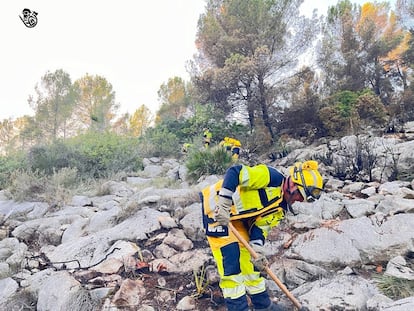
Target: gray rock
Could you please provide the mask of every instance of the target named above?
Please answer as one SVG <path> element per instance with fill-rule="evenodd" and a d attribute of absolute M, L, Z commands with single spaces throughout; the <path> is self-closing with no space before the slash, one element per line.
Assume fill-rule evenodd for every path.
<path fill-rule="evenodd" d="M 409 297 L 407 298 L 402 299 L 392 302 L 386 303 L 382 306 L 381 311 L 403 311 L 414 310 L 414 297 Z"/>
<path fill-rule="evenodd" d="M 8 277 L 0 279 L 0 307 L 1 305 L 1 304 L 6 302 L 8 298 L 10 298 L 17 290 L 19 286 L 17 282 L 11 278 Z"/>
<path fill-rule="evenodd" d="M 378 293 L 378 291 L 374 285 L 360 276 L 350 275 L 340 275 L 330 279 L 323 279 L 310 283 L 301 286 L 292 291 L 299 301 L 307 302 L 304 306 L 308 307 L 311 311 L 322 310 L 331 310 L 331 306 L 343 310 L 365 310 L 367 300 Z"/>
<path fill-rule="evenodd" d="M 81 286 L 79 282 L 74 279 L 68 272 L 63 271 L 59 271 L 52 274 L 45 280 L 40 288 L 39 287 L 37 306 L 37 310 L 41 311 L 60 310 L 67 310 L 73 296 L 77 294 L 81 290 Z"/>
<path fill-rule="evenodd" d="M 363 199 L 356 199 L 352 200 L 344 200 L 343 202 L 347 211 L 353 218 L 357 218 L 365 216 L 369 216 L 375 212 L 375 203 L 371 201 Z"/>
<path fill-rule="evenodd" d="M 414 280 L 414 271 L 410 268 L 407 265 L 407 263 L 403 256 L 398 256 L 393 258 L 388 262 L 385 273 L 385 275 L 389 275 L 398 278 L 408 280 Z"/>

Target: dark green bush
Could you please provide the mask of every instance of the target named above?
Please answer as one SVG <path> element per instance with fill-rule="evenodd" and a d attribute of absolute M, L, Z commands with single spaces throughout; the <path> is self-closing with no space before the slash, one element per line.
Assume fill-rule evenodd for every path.
<path fill-rule="evenodd" d="M 136 138 L 118 135 L 113 133 L 107 133 L 89 132 L 89 133 L 74 137 L 65 141 L 57 141 L 51 144 L 42 146 L 36 146 L 31 149 L 28 154 L 28 166 L 33 171 L 38 171 L 44 174 L 49 175 L 64 168 L 72 168 L 77 169 L 79 175 L 82 179 L 87 178 L 96 178 L 107 177 L 121 171 L 137 171 L 142 169 L 142 160 L 139 155 L 138 142 Z"/>
<path fill-rule="evenodd" d="M 139 150 L 140 154 L 144 157 L 164 157 L 162 156 L 171 157 L 179 157 L 181 149 L 181 145 L 177 136 L 173 133 L 162 127 L 156 127 L 148 130 L 145 135 L 139 139 Z"/>
<path fill-rule="evenodd" d="M 377 127 L 382 129 L 386 126 L 388 118 L 386 109 L 379 97 L 375 95 L 370 93 L 366 93 L 358 97 L 355 107 L 359 116 L 361 120 L 361 126 L 363 127 L 370 126 Z"/>
<path fill-rule="evenodd" d="M 207 149 L 199 151 L 195 150 L 189 154 L 186 162 L 186 166 L 188 170 L 188 175 L 189 179 L 193 181 L 197 181 L 201 176 L 206 175 L 210 175 L 215 174 L 220 175 L 224 174 L 227 169 L 233 164 L 233 160 L 230 153 L 223 148 L 219 147 L 214 147 L 216 148 Z"/>
<path fill-rule="evenodd" d="M 76 151 L 62 141 L 57 141 L 51 144 L 39 146 L 35 146 L 31 148 L 28 154 L 28 165 L 33 171 L 37 170 L 47 175 L 52 174 L 54 170 L 59 170 L 62 168 L 71 167 L 71 161 L 76 155 Z"/>
<path fill-rule="evenodd" d="M 187 118 L 182 117 L 178 119 L 172 118 L 164 118 L 158 122 L 155 127 L 147 130 L 144 136 L 140 138 L 140 148 L 145 156 L 158 156 L 177 157 L 183 143 L 191 143 L 197 146 L 202 146 L 203 138 L 203 128 L 208 127 L 213 135 L 211 145 L 217 145 L 225 136 L 236 138 L 244 144 L 249 132 L 249 128 L 245 125 L 235 122 L 229 122 L 223 112 L 210 105 L 195 105 L 194 115 Z"/>
<path fill-rule="evenodd" d="M 103 133 L 91 132 L 86 134 L 75 137 L 67 142 L 69 149 L 75 151 L 72 158 L 68 162 L 69 167 L 76 168 L 82 177 L 98 178 L 107 177 L 121 171 L 137 171 L 142 169 L 142 163 L 137 138 L 122 136 L 112 133 Z"/>

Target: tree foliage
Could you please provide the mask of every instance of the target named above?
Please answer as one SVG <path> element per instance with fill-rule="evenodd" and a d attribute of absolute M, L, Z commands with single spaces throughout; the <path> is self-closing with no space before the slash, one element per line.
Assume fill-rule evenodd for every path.
<path fill-rule="evenodd" d="M 320 137 L 326 134 L 322 125 L 319 112 L 322 105 L 320 97 L 318 93 L 319 87 L 319 81 L 314 71 L 308 67 L 303 67 L 299 73 L 287 81 L 283 89 L 279 90 L 284 93 L 285 100 L 292 104 L 280 110 L 280 118 L 273 121 L 275 127 L 280 135 L 288 134 L 292 137 L 299 138 L 303 138 L 310 140 Z"/>
<path fill-rule="evenodd" d="M 148 107 L 144 106 L 146 105 L 141 105 L 133 114 L 129 119 L 130 129 L 131 132 L 133 136 L 137 137 L 142 136 L 145 132 L 150 126 L 153 121 L 152 114 Z"/>
<path fill-rule="evenodd" d="M 396 14 L 391 11 L 387 2 L 368 2 L 360 7 L 351 4 L 350 0 L 342 0 L 336 6 L 330 7 L 327 21 L 325 25 L 318 64 L 324 69 L 325 86 L 329 88 L 331 94 L 341 90 L 360 91 L 368 86 L 376 95 L 380 97 L 384 104 L 390 104 L 395 88 L 395 80 L 404 79 L 402 63 L 402 56 L 407 46 L 407 34 L 397 22 Z M 397 71 L 401 75 L 394 75 Z M 335 48 L 340 45 L 340 49 Z"/>
<path fill-rule="evenodd" d="M 314 23 L 299 14 L 299 7 L 302 1 L 286 0 L 282 1 L 270 0 L 256 0 L 252 1 L 234 0 L 221 1 L 217 0 L 210 0 L 207 4 L 207 9 L 205 14 L 200 17 L 197 35 L 197 42 L 201 58 L 199 64 L 200 72 L 193 77 L 194 84 L 202 95 L 204 102 L 216 102 L 219 108 L 226 112 L 246 113 L 251 130 L 255 128 L 257 119 L 264 125 L 273 141 L 274 135 L 269 110 L 276 100 L 272 91 L 295 67 L 299 56 L 309 45 Z"/>
<path fill-rule="evenodd" d="M 13 146 L 17 133 L 16 134 L 15 124 L 11 118 L 6 119 L 2 120 L 4 121 L 0 121 L 0 141 L 2 142 L 9 147 L 13 147 Z"/>
<path fill-rule="evenodd" d="M 339 136 L 349 134 L 357 134 L 362 130 L 370 127 L 373 128 L 383 128 L 386 126 L 388 119 L 388 113 L 378 96 L 377 96 L 370 90 L 367 89 L 360 92 L 343 91 L 336 93 L 330 97 L 328 103 L 320 111 L 320 117 L 323 125 L 328 135 L 334 136 Z"/>
<path fill-rule="evenodd" d="M 35 118 L 34 120 L 37 128 L 41 131 L 42 139 L 51 141 L 59 137 L 66 137 L 66 127 L 74 106 L 74 93 L 72 87 L 72 83 L 69 74 L 60 69 L 53 72 L 48 71 L 41 79 L 41 83 L 35 87 L 37 95 L 36 99 L 31 98 L 30 103 L 35 112 Z"/>
<path fill-rule="evenodd" d="M 186 112 L 190 102 L 189 91 L 185 82 L 182 78 L 178 77 L 174 77 L 169 79 L 167 83 L 162 84 L 158 92 L 158 96 L 161 103 L 160 109 L 158 110 L 156 118 L 156 122 L 160 122 L 161 120 L 172 119 L 177 119 L 184 116 Z"/>
<path fill-rule="evenodd" d="M 414 120 L 414 79 L 413 0 L 397 0 L 395 13 L 386 2 L 368 2 L 359 7 L 348 0 L 342 0 L 328 10 L 326 18 L 305 18 L 298 13 L 302 0 L 208 0 L 205 12 L 200 16 L 196 38 L 198 53 L 194 59 L 190 83 L 179 77 L 173 77 L 159 87 L 158 96 L 161 104 L 154 123 L 148 108 L 143 105 L 137 107 L 133 114 L 116 115 L 118 106 L 112 86 L 103 76 L 86 74 L 72 84 L 69 75 L 62 70 L 48 71 L 41 79 L 29 101 L 35 115 L 3 120 L 0 124 L 1 153 L 30 149 L 41 160 L 42 149 L 34 150 L 56 140 L 73 138 L 88 132 L 109 133 L 127 138 L 138 143 L 139 152 L 148 156 L 178 155 L 182 143 L 189 143 L 201 147 L 203 128 L 208 127 L 213 134 L 213 146 L 225 136 L 232 136 L 242 141 L 243 146 L 251 150 L 264 151 L 275 146 L 281 137 L 292 136 L 308 142 L 325 135 L 338 136 L 383 126 L 387 120 L 407 121 Z M 46 149 L 53 154 L 46 161 L 56 162 L 72 151 L 56 145 L 56 149 Z M 310 62 L 302 65 L 316 54 L 317 68 Z M 324 22 L 319 34 L 319 21 Z M 311 49 L 319 40 L 318 49 Z"/>
<path fill-rule="evenodd" d="M 78 95 L 75 110 L 75 115 L 80 125 L 87 129 L 93 130 L 101 132 L 110 129 L 112 119 L 114 119 L 119 105 L 115 103 L 115 93 L 112 88 L 112 86 L 104 77 L 96 75 L 94 76 L 87 74 L 86 75 L 74 82 L 74 86 Z"/>

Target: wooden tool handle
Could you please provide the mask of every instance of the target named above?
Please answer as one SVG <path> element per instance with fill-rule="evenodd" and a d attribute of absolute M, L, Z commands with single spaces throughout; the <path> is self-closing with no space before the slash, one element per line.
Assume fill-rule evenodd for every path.
<path fill-rule="evenodd" d="M 286 287 L 278 278 L 268 266 L 266 266 L 265 269 L 266 272 L 272 279 L 277 285 L 279 287 L 298 309 L 301 309 L 302 307 L 300 303 Z M 228 226 L 232 232 L 236 237 L 244 246 L 249 252 L 253 258 L 257 259 L 259 255 L 257 254 L 251 246 L 241 235 L 235 228 L 231 222 L 228 225 Z"/>

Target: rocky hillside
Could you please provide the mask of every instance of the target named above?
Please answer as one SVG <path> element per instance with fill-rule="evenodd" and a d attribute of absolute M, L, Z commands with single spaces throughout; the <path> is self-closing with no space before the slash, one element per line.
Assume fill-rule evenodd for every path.
<path fill-rule="evenodd" d="M 225 310 L 220 290 L 215 266 L 202 229 L 201 210 L 198 193 L 203 187 L 218 180 L 221 176 L 204 176 L 194 186 L 187 183 L 185 166 L 177 160 L 153 158 L 144 160 L 145 168 L 140 176 L 128 177 L 123 180 L 107 182 L 100 196 L 74 196 L 69 204 L 59 209 L 42 202 L 16 202 L 8 200 L 4 194 L 0 198 L 0 310 L 83 310 L 136 310 L 140 311 L 209 310 Z M 326 190 L 319 201 L 312 203 L 295 203 L 294 208 L 296 215 L 290 214 L 282 224 L 271 232 L 267 246 L 270 267 L 302 304 L 312 310 L 384 310 L 391 311 L 414 310 L 414 296 L 401 299 L 385 296 L 380 289 L 385 276 L 408 283 L 414 280 L 414 181 L 384 181 L 396 171 L 414 173 L 414 141 L 410 136 L 414 131 L 407 130 L 404 137 L 393 136 L 366 138 L 376 159 L 375 165 L 363 172 L 359 182 L 344 181 L 334 177 L 340 170 L 354 172 L 351 150 L 358 150 L 359 137 L 347 137 L 308 148 L 297 142 L 291 142 L 296 148 L 285 157 L 271 163 L 286 174 L 286 168 L 295 161 L 318 157 L 322 160 L 321 170 L 327 181 Z M 270 278 L 268 285 L 274 300 L 293 310 L 292 304 Z M 174 186 L 158 186 L 164 182 Z"/>

